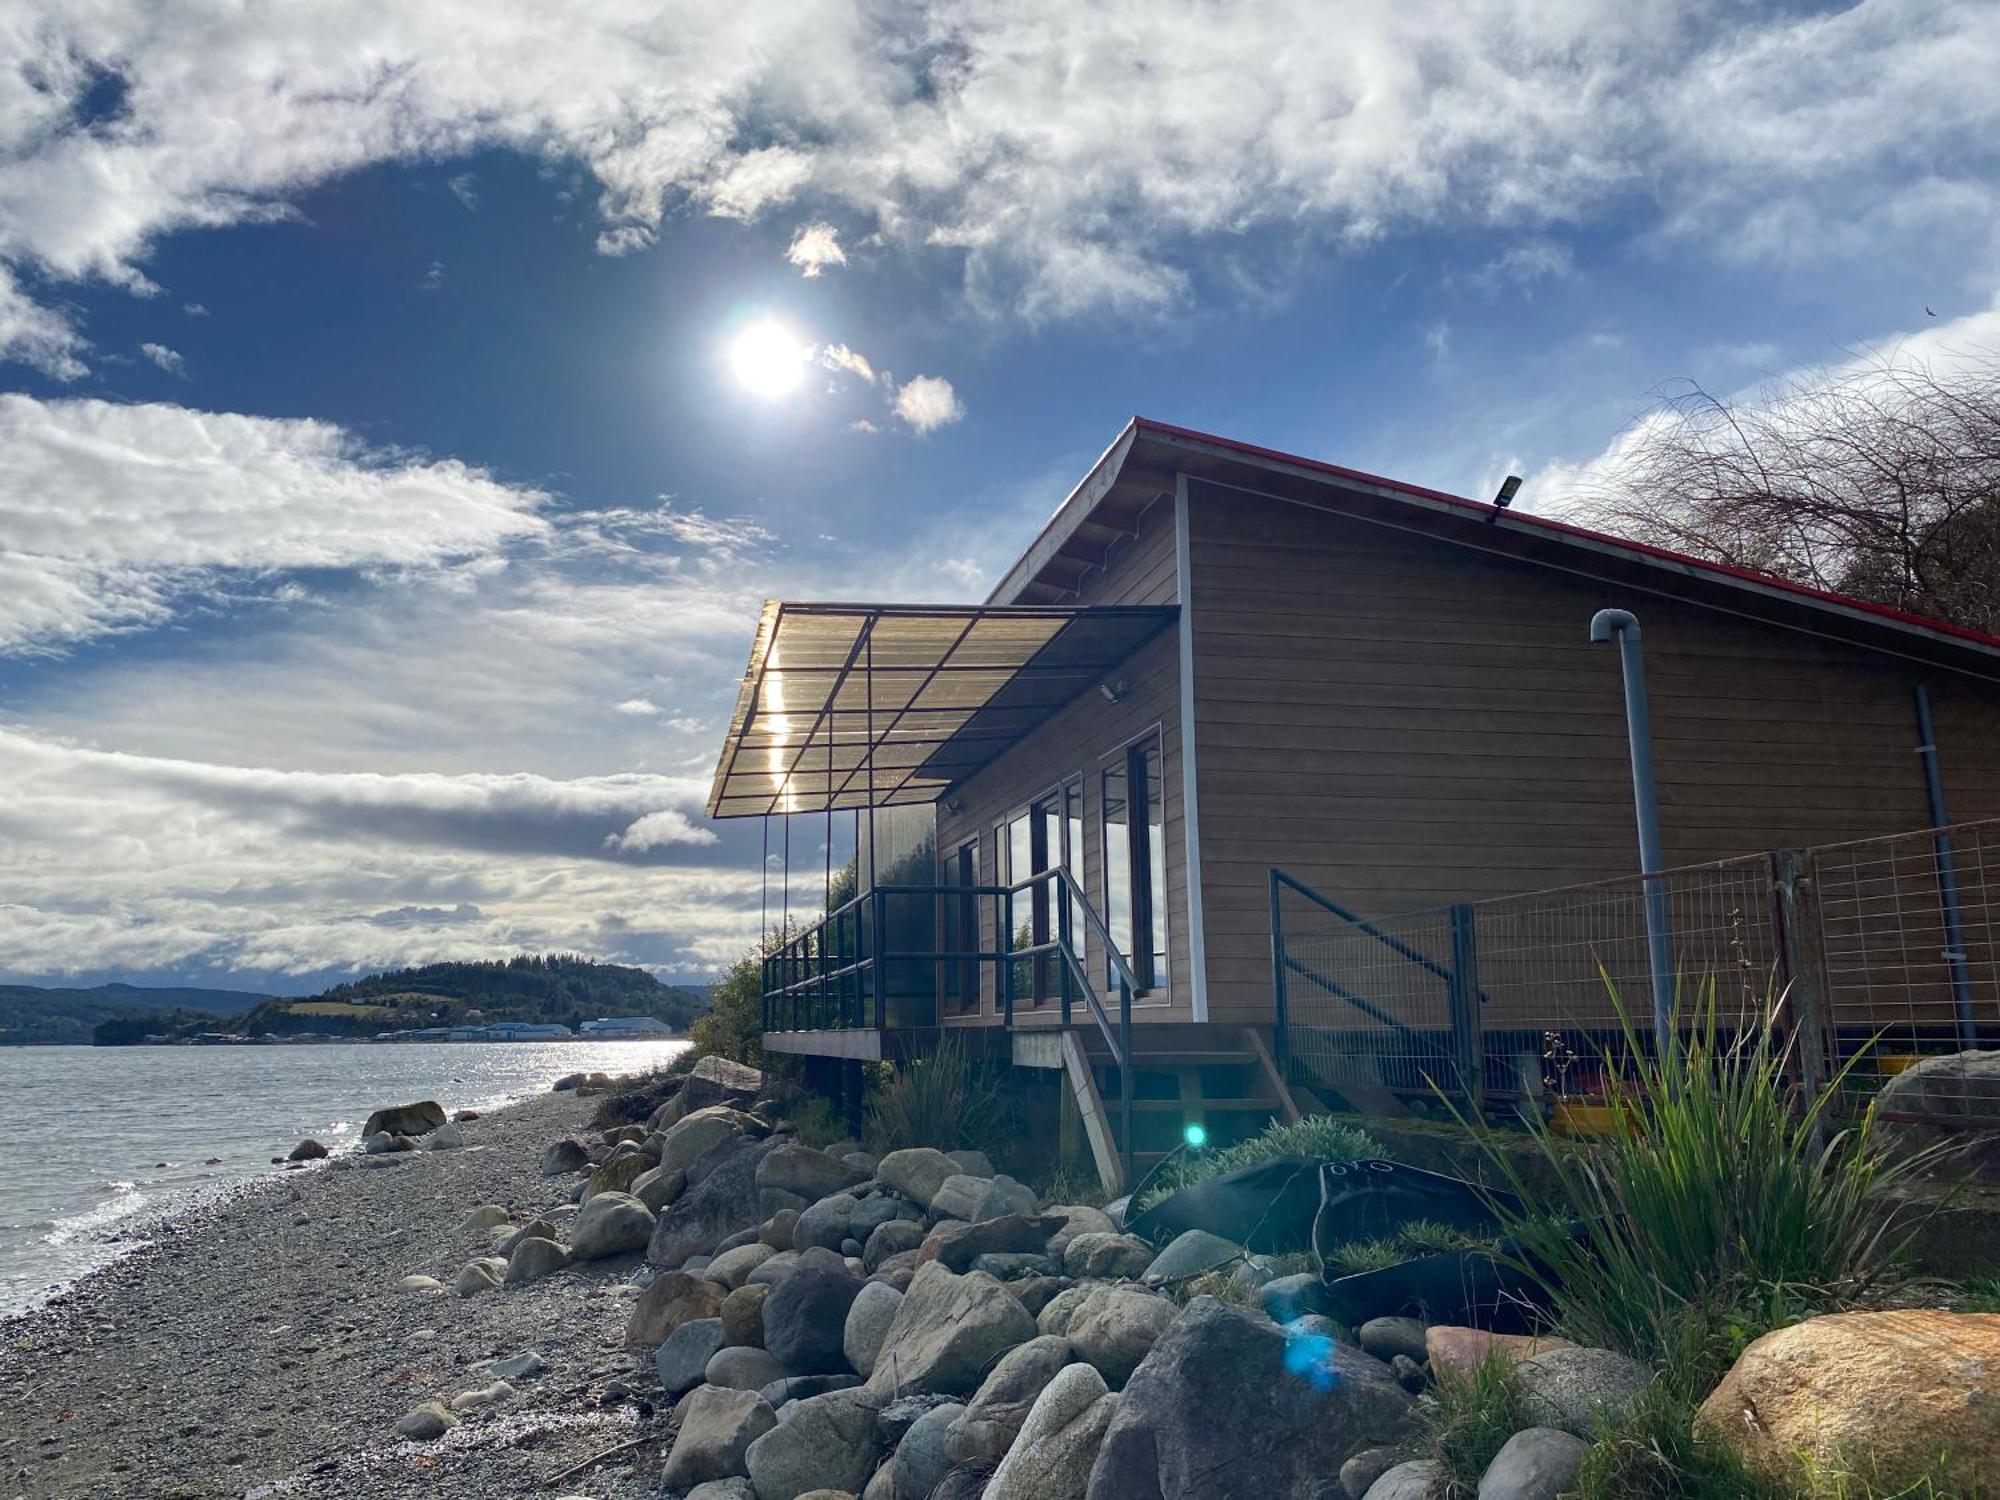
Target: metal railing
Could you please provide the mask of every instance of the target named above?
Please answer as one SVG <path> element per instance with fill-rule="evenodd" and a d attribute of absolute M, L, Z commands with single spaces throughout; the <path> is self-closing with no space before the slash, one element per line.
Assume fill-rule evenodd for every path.
<path fill-rule="evenodd" d="M 1386 917 L 1364 918 L 1279 871 L 1271 872 L 1273 980 L 1281 1047 L 1300 1078 L 1361 1099 L 1378 1089 L 1409 1099 L 1442 1089 L 1472 1103 L 1590 1101 L 1630 1047 L 1652 1052 L 1648 887 L 1665 910 L 1665 930 L 1679 984 L 1678 1029 L 1701 1024 L 1706 1007 L 1688 1003 L 1694 986 L 1712 998 L 1724 1031 L 1774 1024 L 1784 1032 L 1800 1082 L 1817 1087 L 1847 1068 L 1843 1098 L 1856 1105 L 1879 1096 L 1883 1117 L 2000 1127 L 2000 1077 L 1986 1079 L 1971 1065 L 1931 1060 L 2000 1044 L 2000 819 L 1800 850 L 1784 850 L 1636 876 Z"/>
<path fill-rule="evenodd" d="M 1071 1026 L 1079 997 L 1118 1069 L 1120 1124 L 1129 1179 L 1133 1082 L 1131 1033 L 1133 996 L 1141 987 L 1108 927 L 1068 868 L 1055 867 L 1010 885 L 891 885 L 863 892 L 781 942 L 762 959 L 762 1022 L 767 1032 L 888 1028 L 893 1020 L 910 1021 L 892 1012 L 892 1003 L 915 998 L 924 1005 L 917 1026 L 937 1026 L 939 996 L 950 991 L 946 976 L 971 974 L 974 1006 L 983 1005 L 983 973 L 991 975 L 1003 1027 L 1013 1030 L 1024 974 L 1032 1000 L 1055 1000 L 1063 1028 Z M 891 906 L 905 900 L 918 901 L 933 942 L 913 948 L 891 948 Z M 1075 929 L 1078 917 L 1107 964 L 1108 983 L 1118 991 L 1115 1018 L 1092 982 Z M 979 946 L 989 918 L 998 946 Z M 1028 925 L 1017 925 L 1018 902 L 1030 905 Z M 894 977 L 916 971 L 915 987 L 900 986 Z M 1041 980 L 1052 974 L 1055 993 L 1041 995 Z M 1015 936 L 1025 930 L 1031 941 L 1017 945 Z"/>

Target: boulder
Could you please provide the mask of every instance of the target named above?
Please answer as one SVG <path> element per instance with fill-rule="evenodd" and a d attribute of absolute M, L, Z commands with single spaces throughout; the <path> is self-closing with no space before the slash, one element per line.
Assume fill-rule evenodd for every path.
<path fill-rule="evenodd" d="M 568 1266 L 571 1258 L 568 1251 L 554 1239 L 532 1236 L 518 1241 L 507 1258 L 504 1279 L 505 1284 L 516 1285 L 536 1280 Z"/>
<path fill-rule="evenodd" d="M 624 1344 L 629 1348 L 657 1348 L 666 1338 L 686 1321 L 719 1317 L 724 1291 L 715 1284 L 683 1272 L 666 1272 L 656 1276 L 635 1301 L 627 1323 Z"/>
<path fill-rule="evenodd" d="M 1195 1500 L 1199 1497 L 1318 1494 L 1347 1459 L 1365 1449 L 1402 1442 L 1415 1434 L 1414 1403 L 1380 1362 L 1350 1346 L 1319 1341 L 1304 1345 L 1259 1316 L 1205 1296 L 1194 1299 L 1160 1338 L 1126 1384 L 1091 1476 L 1090 1500 Z"/>
<path fill-rule="evenodd" d="M 1365 1493 L 1365 1500 L 1434 1500 L 1441 1491 L 1445 1475 L 1441 1465 L 1431 1460 L 1417 1460 L 1402 1463 L 1383 1473 Z"/>
<path fill-rule="evenodd" d="M 584 1169 L 591 1163 L 588 1149 L 582 1142 L 572 1139 L 563 1139 L 553 1143 L 544 1150 L 541 1160 L 541 1169 L 544 1175 L 554 1176 Z"/>
<path fill-rule="evenodd" d="M 287 1155 L 287 1160 L 296 1162 L 324 1158 L 329 1154 L 327 1148 L 316 1140 L 308 1138 L 299 1141 Z"/>
<path fill-rule="evenodd" d="M 1344 1462 L 1339 1472 L 1340 1487 L 1347 1500 L 1363 1500 L 1374 1483 L 1390 1470 L 1411 1459 L 1406 1449 L 1383 1447 L 1365 1450 Z"/>
<path fill-rule="evenodd" d="M 420 1136 L 448 1123 L 446 1112 L 434 1101 L 426 1101 L 387 1107 L 375 1111 L 368 1116 L 362 1131 L 364 1138 L 385 1132 L 397 1136 Z"/>
<path fill-rule="evenodd" d="M 707 1481 L 686 1492 L 684 1500 L 757 1500 L 756 1492 L 746 1477 L 734 1476 L 726 1479 Z"/>
<path fill-rule="evenodd" d="M 988 1376 L 945 1438 L 944 1449 L 953 1462 L 964 1464 L 996 1464 L 1012 1445 L 1037 1398 L 1056 1374 L 1073 1360 L 1073 1351 L 1066 1337 L 1040 1335 L 1006 1353 Z"/>
<path fill-rule="evenodd" d="M 783 1408 L 790 1403 L 841 1390 L 856 1389 L 861 1383 L 859 1377 L 849 1374 L 843 1375 L 791 1376 L 772 1382 L 759 1392 L 774 1409 L 782 1413 Z"/>
<path fill-rule="evenodd" d="M 850 1305 L 843 1330 L 842 1347 L 848 1365 L 864 1379 L 872 1374 L 876 1359 L 904 1297 L 902 1293 L 884 1283 L 870 1282 L 863 1286 Z"/>
<path fill-rule="evenodd" d="M 396 1423 L 395 1430 L 401 1436 L 418 1441 L 429 1441 L 441 1436 L 458 1422 L 459 1418 L 440 1402 L 432 1401 L 423 1404 L 412 1410 Z"/>
<path fill-rule="evenodd" d="M 680 1169 L 671 1170 L 656 1166 L 644 1172 L 632 1183 L 630 1191 L 657 1216 L 680 1196 L 686 1185 L 686 1173 Z"/>
<path fill-rule="evenodd" d="M 1515 1366 L 1512 1381 L 1524 1418 L 1539 1427 L 1557 1429 L 1588 1439 L 1603 1420 L 1620 1421 L 1628 1414 L 1653 1377 L 1650 1368 L 1612 1350 L 1597 1348 L 1568 1348 L 1535 1353 Z"/>
<path fill-rule="evenodd" d="M 800 1263 L 800 1255 L 790 1251 L 779 1251 L 752 1271 L 746 1281 L 747 1285 L 775 1286 L 797 1269 Z"/>
<path fill-rule="evenodd" d="M 795 1143 L 780 1145 L 759 1164 L 756 1181 L 759 1188 L 790 1192 L 812 1202 L 867 1181 L 867 1174 L 848 1166 L 823 1152 Z"/>
<path fill-rule="evenodd" d="M 965 1409 L 961 1403 L 949 1402 L 933 1407 L 916 1420 L 898 1442 L 890 1465 L 889 1492 L 893 1500 L 927 1500 L 953 1464 L 945 1449 L 946 1434 Z"/>
<path fill-rule="evenodd" d="M 752 1272 L 778 1252 L 759 1241 L 718 1252 L 703 1270 L 704 1276 L 732 1290 L 742 1287 Z"/>
<path fill-rule="evenodd" d="M 1567 1431 L 1537 1425 L 1514 1433 L 1489 1463 L 1478 1484 L 1477 1500 L 1555 1500 L 1573 1486 L 1583 1457 L 1590 1446 L 1583 1439 Z"/>
<path fill-rule="evenodd" d="M 1106 1283 L 1092 1282 L 1065 1286 L 1047 1301 L 1037 1315 L 1037 1329 L 1040 1334 L 1066 1336 L 1070 1325 L 1085 1300 Z"/>
<path fill-rule="evenodd" d="M 925 1235 L 921 1225 L 907 1220 L 895 1219 L 877 1226 L 870 1234 L 865 1244 L 862 1258 L 865 1268 L 871 1273 L 879 1270 L 883 1262 L 892 1256 L 908 1251 L 916 1251 L 924 1243 Z"/>
<path fill-rule="evenodd" d="M 538 1217 L 521 1226 L 511 1228 L 510 1232 L 497 1245 L 496 1253 L 509 1257 L 522 1241 L 531 1238 L 537 1238 L 560 1241 L 561 1233 L 557 1226 L 550 1220 Z"/>
<path fill-rule="evenodd" d="M 465 1144 L 463 1134 L 458 1125 L 454 1123 L 448 1122 L 429 1133 L 422 1139 L 426 1150 L 439 1151 L 462 1149 Z"/>
<path fill-rule="evenodd" d="M 470 1296 L 479 1292 L 496 1288 L 502 1284 L 508 1267 L 508 1261 L 497 1257 L 481 1257 L 468 1262 L 457 1274 L 451 1287 L 459 1296 Z"/>
<path fill-rule="evenodd" d="M 763 1309 L 771 1288 L 760 1284 L 746 1284 L 729 1293 L 722 1303 L 720 1314 L 726 1344 L 762 1347 L 764 1338 Z"/>
<path fill-rule="evenodd" d="M 759 1390 L 787 1376 L 788 1372 L 784 1365 L 766 1350 L 749 1346 L 725 1346 L 716 1351 L 705 1366 L 703 1378 L 711 1385 L 726 1388 L 749 1390 Z"/>
<path fill-rule="evenodd" d="M 1920 1117 L 1931 1124 L 1907 1120 L 1886 1121 L 1876 1128 L 1885 1142 L 1904 1150 L 1947 1144 L 1953 1148 L 1939 1156 L 1930 1171 L 1937 1175 L 2000 1181 L 2000 1134 L 1979 1127 L 1981 1122 L 2000 1117 L 2000 1050 L 1972 1051 L 1927 1058 L 1888 1079 L 1877 1096 L 1878 1113 Z"/>
<path fill-rule="evenodd" d="M 441 1292 L 445 1285 L 438 1279 L 427 1275 L 413 1274 L 402 1278 L 399 1285 L 403 1291 L 420 1293 Z"/>
<path fill-rule="evenodd" d="M 903 1220 L 919 1222 L 923 1219 L 923 1208 L 908 1202 L 892 1191 L 878 1190 L 870 1194 L 856 1193 L 857 1203 L 849 1218 L 849 1233 L 864 1244 L 875 1229 L 882 1223 Z"/>
<path fill-rule="evenodd" d="M 715 1107 L 694 1112 L 681 1119 L 656 1137 L 659 1167 L 667 1171 L 686 1171 L 696 1160 L 720 1143 L 757 1132 L 756 1124 L 739 1111 L 725 1107 Z"/>
<path fill-rule="evenodd" d="M 504 1380 L 498 1380 L 487 1386 L 468 1390 L 455 1395 L 449 1403 L 451 1410 L 462 1413 L 497 1405 L 512 1398 L 515 1393 L 514 1388 Z"/>
<path fill-rule="evenodd" d="M 716 1149 L 722 1153 L 699 1179 L 689 1170 L 689 1187 L 659 1215 L 647 1255 L 651 1264 L 675 1268 L 692 1255 L 711 1253 L 717 1244 L 738 1231 L 759 1225 L 766 1216 L 759 1209 L 754 1173 L 761 1158 L 771 1147 L 769 1142 L 741 1138 Z"/>
<path fill-rule="evenodd" d="M 1005 1283 L 1008 1291 L 1017 1298 L 1030 1313 L 1037 1316 L 1054 1297 L 1071 1285 L 1067 1278 L 1056 1275 L 1039 1275 Z"/>
<path fill-rule="evenodd" d="M 977 1222 L 1007 1214 L 1033 1214 L 1038 1204 L 1033 1190 L 1006 1175 L 987 1178 L 961 1173 L 955 1173 L 944 1181 L 929 1202 L 930 1213 L 937 1219 L 949 1218 Z"/>
<path fill-rule="evenodd" d="M 800 1250 L 816 1246 L 837 1250 L 850 1233 L 850 1221 L 859 1201 L 846 1192 L 836 1192 L 811 1204 L 799 1214 L 793 1232 L 793 1247 Z"/>
<path fill-rule="evenodd" d="M 1993 1372 L 2000 1367 L 2000 1314 L 1905 1310 L 1824 1315 L 1769 1333 L 1751 1343 L 1696 1413 L 1696 1429 L 1734 1450 L 1748 1467 L 1780 1484 L 1799 1483 L 1802 1459 L 1828 1470 L 1865 1474 L 1873 1492 L 1890 1493 L 1914 1484 L 1942 1459 L 1938 1494 L 2000 1494 L 2000 1422 L 1993 1419 Z"/>
<path fill-rule="evenodd" d="M 1084 1300 L 1068 1325 L 1067 1337 L 1079 1358 L 1093 1366 L 1113 1389 L 1123 1386 L 1160 1337 L 1177 1318 L 1179 1310 L 1171 1299 L 1124 1283 L 1096 1287 Z"/>
<path fill-rule="evenodd" d="M 1378 1359 L 1388 1361 L 1400 1354 L 1420 1362 L 1428 1358 L 1425 1337 L 1425 1324 L 1414 1317 L 1376 1317 L 1362 1323 L 1357 1332 L 1357 1339 L 1363 1349 Z"/>
<path fill-rule="evenodd" d="M 1081 1233 L 1117 1233 L 1118 1227 L 1103 1210 L 1087 1205 L 1052 1205 L 1044 1211 L 1044 1217 L 1052 1221 L 1060 1221 L 1060 1228 L 1052 1235 L 1047 1248 L 1050 1253 L 1059 1257 L 1063 1255 L 1070 1240 Z"/>
<path fill-rule="evenodd" d="M 713 1105 L 728 1103 L 745 1103 L 757 1099 L 764 1087 L 763 1075 L 757 1069 L 717 1056 L 709 1056 L 700 1060 L 686 1077 L 678 1098 L 683 1116 Z"/>
<path fill-rule="evenodd" d="M 1044 1249 L 1052 1224 L 1038 1216 L 1011 1213 L 980 1222 L 962 1223 L 934 1231 L 924 1242 L 920 1259 L 935 1259 L 957 1273 L 967 1270 L 978 1257 L 989 1254 L 1038 1253 Z"/>
<path fill-rule="evenodd" d="M 976 1256 L 971 1265 L 971 1269 L 982 1271 L 1005 1283 L 1047 1276 L 1059 1270 L 1059 1262 L 1049 1255 L 1022 1253 L 989 1253 Z"/>
<path fill-rule="evenodd" d="M 795 1500 L 818 1488 L 859 1492 L 877 1464 L 876 1414 L 883 1402 L 863 1389 L 849 1389 L 798 1400 L 786 1406 L 784 1419 L 749 1446 L 747 1470 L 760 1500 Z"/>
<path fill-rule="evenodd" d="M 672 1401 L 703 1381 L 708 1363 L 724 1346 L 723 1322 L 719 1317 L 686 1321 L 675 1329 L 659 1347 L 655 1356 L 656 1371 L 666 1396 Z"/>
<path fill-rule="evenodd" d="M 1425 1358 L 1434 1376 L 1471 1373 L 1488 1358 L 1496 1355 L 1517 1364 L 1535 1354 L 1550 1350 L 1576 1347 L 1568 1341 L 1550 1336 L 1513 1335 L 1454 1325 L 1432 1325 L 1425 1330 Z"/>
<path fill-rule="evenodd" d="M 795 1249 L 794 1235 L 800 1215 L 800 1210 L 786 1208 L 773 1213 L 759 1229 L 759 1240 L 779 1251 Z"/>
<path fill-rule="evenodd" d="M 1201 1229 L 1189 1229 L 1179 1235 L 1151 1261 L 1144 1273 L 1144 1279 L 1151 1284 L 1160 1285 L 1187 1280 L 1211 1270 L 1237 1261 L 1246 1254 L 1243 1246 Z"/>
<path fill-rule="evenodd" d="M 459 1222 L 458 1231 L 461 1235 L 468 1235 L 507 1224 L 510 1218 L 508 1210 L 498 1203 L 489 1203 L 474 1208 Z"/>
<path fill-rule="evenodd" d="M 482 1365 L 486 1371 L 497 1378 L 509 1381 L 540 1376 L 550 1369 L 549 1362 L 536 1351 L 526 1351 L 521 1354 L 493 1360 Z"/>
<path fill-rule="evenodd" d="M 1070 1365 L 1059 1371 L 1038 1396 L 1019 1435 L 987 1485 L 983 1500 L 1085 1500 L 1105 1436 L 1118 1408 L 1118 1398 L 1110 1394 L 1101 1375 L 1089 1365 Z M 1220 1495 L 1226 1491 L 1209 1490 L 1208 1495 Z"/>
<path fill-rule="evenodd" d="M 1312 1272 L 1276 1277 L 1264 1283 L 1258 1290 L 1258 1298 L 1267 1315 L 1275 1322 L 1282 1325 L 1304 1315 L 1332 1313 L 1333 1308 L 1322 1278 Z"/>
<path fill-rule="evenodd" d="M 587 1180 L 584 1197 L 586 1202 L 598 1195 L 612 1192 L 630 1195 L 634 1186 L 640 1178 L 655 1170 L 649 1158 L 637 1152 L 614 1155 L 592 1170 Z"/>
<path fill-rule="evenodd" d="M 879 1159 L 875 1173 L 876 1179 L 911 1201 L 928 1205 L 949 1176 L 960 1175 L 958 1165 L 945 1153 L 925 1146 L 889 1152 Z"/>
<path fill-rule="evenodd" d="M 646 1247 L 654 1231 L 655 1217 L 640 1200 L 616 1191 L 597 1194 L 584 1203 L 571 1228 L 570 1251 L 573 1260 L 588 1261 L 638 1251 Z"/>
<path fill-rule="evenodd" d="M 702 1386 L 687 1397 L 681 1407 L 679 1431 L 661 1476 L 668 1489 L 679 1490 L 704 1482 L 747 1474 L 747 1451 L 776 1425 L 775 1413 L 754 1391 L 728 1390 Z"/>
<path fill-rule="evenodd" d="M 842 1343 L 849 1313 L 862 1285 L 843 1270 L 802 1268 L 775 1286 L 763 1306 L 764 1345 L 783 1365 L 788 1374 L 839 1374 L 849 1367 Z"/>
<path fill-rule="evenodd" d="M 983 1178 L 991 1178 L 997 1175 L 995 1167 L 985 1153 L 970 1149 L 962 1149 L 946 1152 L 958 1173 Z"/>
<path fill-rule="evenodd" d="M 587 1074 L 580 1072 L 574 1072 L 560 1077 L 551 1085 L 551 1092 L 560 1092 L 573 1091 L 579 1088 L 587 1079 Z"/>
<path fill-rule="evenodd" d="M 366 1135 L 362 1142 L 364 1153 L 371 1156 L 391 1154 L 419 1150 L 419 1144 L 416 1138 L 384 1131 Z"/>
<path fill-rule="evenodd" d="M 1064 1250 L 1064 1269 L 1072 1277 L 1098 1279 L 1118 1279 L 1136 1277 L 1143 1273 L 1155 1257 L 1152 1247 L 1135 1236 L 1118 1233 L 1093 1232 L 1074 1236 Z"/>
<path fill-rule="evenodd" d="M 956 1395 L 974 1392 L 999 1355 L 1035 1336 L 1035 1320 L 998 1282 L 977 1272 L 957 1276 L 936 1262 L 919 1267 L 883 1341 L 867 1388 L 884 1399 L 910 1390 Z"/>

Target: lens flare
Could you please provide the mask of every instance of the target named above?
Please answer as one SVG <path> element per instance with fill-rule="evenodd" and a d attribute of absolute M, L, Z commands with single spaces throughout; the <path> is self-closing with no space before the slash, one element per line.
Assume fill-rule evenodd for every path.
<path fill-rule="evenodd" d="M 1206 1146 L 1208 1137 L 1205 1127 L 1198 1123 L 1190 1123 L 1184 1129 L 1184 1143 L 1189 1149 L 1199 1150 Z"/>

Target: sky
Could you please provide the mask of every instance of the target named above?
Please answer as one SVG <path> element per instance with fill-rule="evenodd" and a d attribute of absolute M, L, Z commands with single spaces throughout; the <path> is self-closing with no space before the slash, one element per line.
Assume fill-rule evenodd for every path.
<path fill-rule="evenodd" d="M 1527 476 L 1519 505 L 1553 511 L 1660 396 L 1689 380 L 1727 394 L 1901 350 L 1943 359 L 2000 344 L 2000 8 L 1985 0 L 1781 6 L 1598 0 L 1361 0 L 1221 5 L 1209 0 L 744 0 L 593 4 L 17 0 L 0 10 L 0 981 L 190 983 L 301 993 L 378 966 L 562 949 L 701 979 L 755 941 L 766 899 L 758 823 L 709 824 L 701 807 L 763 598 L 979 599 L 1134 412 L 1485 499 L 1507 472 Z M 793 861 L 814 867 L 824 830 L 800 824 Z"/>

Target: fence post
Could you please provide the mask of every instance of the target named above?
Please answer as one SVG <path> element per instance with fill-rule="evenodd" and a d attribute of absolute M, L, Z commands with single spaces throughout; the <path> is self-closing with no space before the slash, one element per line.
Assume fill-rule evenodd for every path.
<path fill-rule="evenodd" d="M 1827 994 L 1819 910 L 1816 891 L 1804 857 L 1799 850 L 1781 849 L 1773 854 L 1780 962 L 1801 1084 L 1808 1096 L 1817 1097 L 1829 1079 Z"/>
<path fill-rule="evenodd" d="M 1274 1010 L 1274 1063 L 1281 1078 L 1289 1078 L 1290 1036 L 1285 944 L 1282 927 L 1281 885 L 1278 870 L 1274 867 L 1269 870 L 1269 892 Z"/>
<path fill-rule="evenodd" d="M 1001 956 L 1000 981 L 1000 996 L 1004 1027 L 1011 1030 L 1013 1023 L 1014 997 L 1014 963 L 1012 958 L 1013 926 L 1013 892 L 1010 887 L 1001 898 L 1000 911 L 1000 935 L 999 952 Z"/>
<path fill-rule="evenodd" d="M 1479 1010 L 1479 989 L 1476 946 L 1476 912 L 1472 905 L 1461 903 L 1451 907 L 1452 962 L 1449 989 L 1451 1028 L 1455 1060 L 1460 1074 L 1460 1086 L 1475 1112 L 1483 1109 L 1484 1088 L 1482 1020 Z"/>

